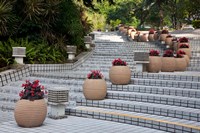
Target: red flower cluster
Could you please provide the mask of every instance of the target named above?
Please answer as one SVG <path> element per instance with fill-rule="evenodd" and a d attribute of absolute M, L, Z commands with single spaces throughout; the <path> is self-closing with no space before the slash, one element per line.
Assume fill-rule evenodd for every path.
<path fill-rule="evenodd" d="M 123 61 L 119 58 L 117 59 L 115 59 L 112 63 L 113 66 L 126 66 L 128 64 L 124 61 Z"/>
<path fill-rule="evenodd" d="M 19 93 L 20 99 L 26 99 L 33 100 L 42 99 L 44 98 L 44 94 L 47 94 L 47 91 L 45 91 L 44 86 L 40 85 L 39 84 L 39 80 L 36 80 L 32 83 L 28 80 L 27 79 L 25 84 L 22 84 L 22 87 L 24 87 L 24 90 L 23 90 Z"/>
<path fill-rule="evenodd" d="M 174 38 L 171 40 L 177 42 L 178 41 L 177 38 Z"/>
<path fill-rule="evenodd" d="M 103 78 L 103 74 L 98 70 L 92 70 L 91 73 L 90 72 L 87 76 L 88 79 L 102 79 Z"/>
<path fill-rule="evenodd" d="M 154 49 L 150 50 L 149 55 L 150 56 L 159 56 L 159 54 L 160 54 L 158 50 L 152 50 Z"/>
<path fill-rule="evenodd" d="M 182 43 L 188 43 L 189 42 L 188 38 L 184 37 L 183 37 L 179 39 L 179 42 Z"/>
<path fill-rule="evenodd" d="M 182 54 L 178 53 L 176 54 L 176 58 L 182 58 L 184 56 Z"/>
<path fill-rule="evenodd" d="M 181 50 L 180 50 L 176 52 L 178 53 L 177 54 L 185 55 L 186 54 L 185 51 Z"/>
<path fill-rule="evenodd" d="M 169 33 L 168 30 L 162 30 L 161 34 L 168 34 Z"/>
<path fill-rule="evenodd" d="M 166 50 L 164 54 L 163 53 L 163 57 L 174 57 L 173 51 L 171 50 Z"/>
<path fill-rule="evenodd" d="M 171 35 L 167 35 L 166 38 L 172 38 L 172 36 Z"/>
<path fill-rule="evenodd" d="M 179 48 L 189 48 L 189 45 L 184 43 L 180 45 Z"/>
<path fill-rule="evenodd" d="M 154 34 L 155 31 L 152 29 L 150 29 L 149 32 L 149 34 Z"/>

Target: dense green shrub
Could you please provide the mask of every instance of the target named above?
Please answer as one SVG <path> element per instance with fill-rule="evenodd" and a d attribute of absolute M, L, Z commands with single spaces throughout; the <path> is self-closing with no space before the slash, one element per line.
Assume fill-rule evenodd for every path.
<path fill-rule="evenodd" d="M 194 20 L 192 23 L 193 27 L 196 28 L 200 28 L 200 20 Z"/>

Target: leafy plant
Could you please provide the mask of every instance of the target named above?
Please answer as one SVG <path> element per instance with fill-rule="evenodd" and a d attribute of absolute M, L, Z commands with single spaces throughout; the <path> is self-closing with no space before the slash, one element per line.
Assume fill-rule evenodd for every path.
<path fill-rule="evenodd" d="M 163 57 L 174 57 L 174 55 L 172 50 L 166 50 L 163 55 Z"/>
<path fill-rule="evenodd" d="M 92 70 L 91 73 L 90 72 L 87 76 L 88 79 L 102 79 L 103 78 L 103 74 L 98 70 Z"/>
<path fill-rule="evenodd" d="M 149 32 L 149 34 L 154 34 L 155 33 L 154 29 L 150 29 Z"/>
<path fill-rule="evenodd" d="M 172 36 L 171 35 L 167 35 L 166 38 L 172 38 Z"/>
<path fill-rule="evenodd" d="M 158 50 L 150 50 L 149 55 L 150 56 L 159 56 L 159 54 L 160 54 Z"/>
<path fill-rule="evenodd" d="M 162 29 L 161 34 L 168 34 L 169 33 L 168 30 L 163 30 Z"/>
<path fill-rule="evenodd" d="M 175 57 L 178 58 L 183 58 L 183 55 L 179 53 L 177 53 Z"/>
<path fill-rule="evenodd" d="M 39 84 L 39 80 L 34 80 L 36 81 L 31 82 L 28 80 L 26 80 L 26 83 L 22 84 L 22 87 L 24 87 L 24 90 L 23 90 L 19 93 L 20 99 L 24 99 L 33 100 L 43 99 L 44 98 L 44 94 L 47 94 L 47 90 L 46 92 L 44 87 L 45 86 L 43 86 Z"/>
<path fill-rule="evenodd" d="M 127 66 L 127 63 L 119 58 L 114 60 L 113 59 L 112 64 L 114 66 Z"/>
<path fill-rule="evenodd" d="M 186 54 L 185 51 L 181 50 L 179 50 L 178 49 L 177 54 L 185 55 Z"/>
<path fill-rule="evenodd" d="M 180 45 L 179 48 L 189 48 L 189 44 L 186 44 L 184 43 Z"/>
<path fill-rule="evenodd" d="M 179 37 L 179 42 L 182 43 L 188 43 L 189 42 L 188 38 L 184 37 L 180 38 Z"/>

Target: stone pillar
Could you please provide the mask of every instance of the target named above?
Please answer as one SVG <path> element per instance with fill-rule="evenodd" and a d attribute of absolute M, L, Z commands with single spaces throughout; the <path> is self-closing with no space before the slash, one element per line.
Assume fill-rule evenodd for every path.
<path fill-rule="evenodd" d="M 92 37 L 88 35 L 86 36 L 84 36 L 84 42 L 87 49 L 90 49 L 91 47 L 92 41 Z"/>
<path fill-rule="evenodd" d="M 75 58 L 75 57 L 77 46 L 75 46 L 67 45 L 67 48 L 68 60 L 74 60 Z"/>
<path fill-rule="evenodd" d="M 48 91 L 48 103 L 50 106 L 49 117 L 55 119 L 66 118 L 67 116 L 65 114 L 65 108 L 67 103 L 68 105 L 69 90 L 67 88 L 61 87 L 57 87 L 53 88 L 49 88 Z"/>
<path fill-rule="evenodd" d="M 26 57 L 26 47 L 12 47 L 13 51 L 12 57 L 14 57 L 16 62 L 19 64 L 24 64 L 23 59 L 23 57 Z"/>

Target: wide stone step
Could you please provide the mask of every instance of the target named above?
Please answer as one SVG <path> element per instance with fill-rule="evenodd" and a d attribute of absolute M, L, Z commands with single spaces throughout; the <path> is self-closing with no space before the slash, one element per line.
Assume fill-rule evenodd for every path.
<path fill-rule="evenodd" d="M 108 91 L 107 94 L 107 98 L 109 99 L 126 100 L 130 101 L 147 102 L 152 103 L 163 104 L 177 106 L 193 108 L 200 109 L 200 99 L 194 98 L 185 97 L 175 96 L 166 95 L 152 94 L 142 93 L 132 92 L 128 92 L 112 91 Z"/>
<path fill-rule="evenodd" d="M 158 80 L 156 79 L 163 80 L 169 80 L 184 81 L 189 81 L 200 82 L 200 73 L 182 72 L 177 72 L 169 73 L 165 72 L 153 73 L 143 73 L 139 72 L 141 73 L 132 73 L 132 76 L 130 77 L 135 78 L 150 79 L 154 79 Z"/>
<path fill-rule="evenodd" d="M 187 97 L 196 98 L 200 98 L 200 90 L 194 89 L 188 89 L 169 87 L 152 86 L 133 85 L 126 85 L 122 86 L 118 85 L 114 85 L 110 84 L 112 85 L 108 85 L 108 90 L 116 91 L 131 92 L 135 92 L 151 94 L 167 95 L 176 96 Z"/>
<path fill-rule="evenodd" d="M 195 121 L 200 121 L 200 114 L 199 109 L 197 109 L 181 107 L 174 106 L 161 104 L 149 103 L 133 101 L 118 100 L 108 99 L 97 101 L 95 101 L 82 99 L 77 101 L 77 105 L 80 106 L 98 107 L 103 108 L 113 109 L 127 111 L 141 113 L 156 115 L 183 119 Z"/>
<path fill-rule="evenodd" d="M 66 114 L 69 115 L 83 117 L 90 118 L 99 119 L 124 123 L 135 125 L 152 128 L 170 132 L 184 132 L 189 133 L 193 132 L 198 133 L 200 132 L 200 123 L 198 122 L 181 119 L 168 117 L 140 113 L 125 111 L 113 109 L 106 109 L 94 107 L 78 106 L 74 108 L 67 108 L 66 110 Z"/>
<path fill-rule="evenodd" d="M 183 81 L 169 80 L 164 80 L 156 79 L 158 80 L 152 79 L 145 79 L 131 78 L 131 83 L 136 85 L 140 85 L 155 86 L 169 87 L 180 88 L 196 89 L 200 89 L 200 82 Z"/>

